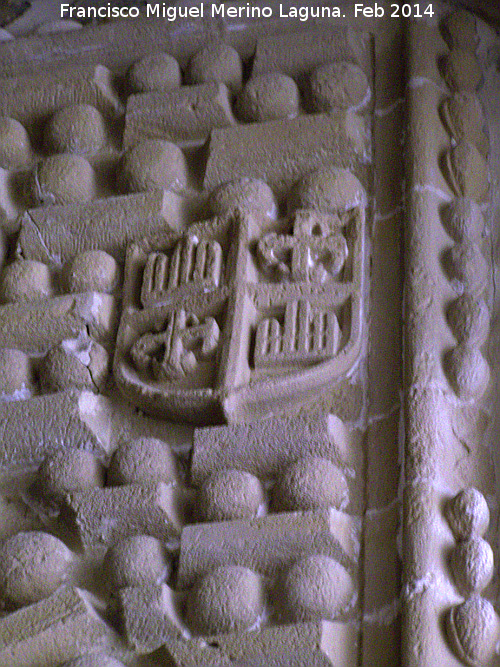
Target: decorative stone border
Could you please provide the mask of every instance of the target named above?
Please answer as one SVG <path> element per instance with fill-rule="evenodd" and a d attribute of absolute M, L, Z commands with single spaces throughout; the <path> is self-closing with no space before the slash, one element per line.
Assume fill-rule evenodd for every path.
<path fill-rule="evenodd" d="M 493 574 L 493 551 L 482 537 L 488 525 L 486 500 L 476 489 L 461 489 L 469 484 L 483 482 L 472 473 L 466 481 L 454 472 L 460 458 L 451 438 L 454 420 L 478 409 L 491 384 L 489 366 L 480 349 L 489 334 L 490 267 L 484 255 L 483 210 L 487 207 L 489 184 L 487 157 L 489 148 L 481 105 L 475 92 L 483 77 L 475 52 L 477 38 L 475 18 L 461 10 L 446 17 L 441 26 L 444 42 L 436 27 L 410 22 L 407 32 L 407 91 L 406 286 L 405 414 L 406 442 L 403 535 L 402 646 L 403 664 L 413 667 L 436 664 L 477 666 L 491 663 L 499 635 L 499 619 L 491 604 L 480 596 Z M 450 526 L 443 525 L 443 507 L 447 503 Z M 461 492 L 450 502 L 450 491 Z M 449 526 L 455 535 L 450 542 Z M 447 317 L 449 328 L 442 324 Z"/>

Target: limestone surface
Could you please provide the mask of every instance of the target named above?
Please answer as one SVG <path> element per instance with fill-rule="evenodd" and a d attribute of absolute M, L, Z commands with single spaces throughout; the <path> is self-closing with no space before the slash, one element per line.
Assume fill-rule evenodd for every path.
<path fill-rule="evenodd" d="M 238 115 L 244 122 L 260 122 L 294 117 L 299 113 L 300 97 L 298 87 L 292 78 L 279 72 L 272 72 L 250 78 L 237 98 Z"/>
<path fill-rule="evenodd" d="M 446 365 L 449 378 L 452 386 L 459 397 L 464 400 L 470 400 L 473 398 L 479 398 L 483 395 L 487 388 L 490 380 L 490 370 L 487 362 L 479 350 L 465 343 L 461 343 L 454 348 L 449 354 L 446 359 Z"/>
<path fill-rule="evenodd" d="M 245 177 L 263 178 L 276 193 L 283 194 L 306 172 L 319 167 L 325 162 L 320 156 L 328 154 L 330 162 L 346 167 L 357 159 L 361 160 L 368 150 L 369 140 L 365 121 L 355 113 L 341 111 L 331 114 L 302 115 L 290 120 L 277 120 L 264 123 L 254 123 L 235 128 L 229 128 L 212 131 L 208 147 L 208 157 L 203 186 L 209 190 L 232 179 Z M 290 161 L 282 162 L 277 159 L 280 154 L 291 155 Z"/>
<path fill-rule="evenodd" d="M 83 450 L 76 449 L 67 451 L 59 451 L 45 459 L 39 469 L 37 478 L 43 494 L 49 498 L 61 502 L 69 491 L 104 486 L 104 467 L 98 458 L 90 452 Z"/>
<path fill-rule="evenodd" d="M 124 155 L 119 173 L 119 182 L 124 190 L 130 192 L 139 192 L 158 188 L 162 189 L 181 188 L 187 184 L 187 167 L 183 153 L 175 144 L 161 140 L 147 140 L 139 143 L 133 147 Z"/>
<path fill-rule="evenodd" d="M 0 167 L 4 169 L 14 169 L 28 165 L 33 157 L 30 138 L 26 130 L 20 122 L 14 118 L 6 117 L 0 118 Z"/>
<path fill-rule="evenodd" d="M 295 620 L 308 621 L 324 619 L 329 620 L 335 620 L 341 613 L 346 611 L 353 603 L 354 593 L 354 582 L 344 567 L 334 560 L 324 556 L 313 555 L 298 561 L 289 569 L 283 582 L 285 605 L 288 616 Z"/>
<path fill-rule="evenodd" d="M 258 179 L 243 178 L 237 180 L 229 181 L 219 186 L 212 191 L 209 198 L 209 204 L 213 215 L 220 216 L 229 214 L 238 209 L 246 210 L 273 219 L 277 218 L 278 206 L 274 194 L 267 184 L 263 181 Z"/>
<path fill-rule="evenodd" d="M 56 392 L 68 390 L 72 388 L 83 390 L 98 391 L 104 387 L 108 377 L 110 363 L 108 353 L 104 347 L 90 340 L 81 342 L 77 341 L 64 341 L 59 345 L 51 349 L 44 358 L 40 366 L 42 377 L 41 384 L 45 390 Z"/>
<path fill-rule="evenodd" d="M 287 511 L 308 510 L 324 507 L 334 507 L 338 509 L 345 509 L 349 501 L 349 492 L 347 481 L 341 471 L 327 459 L 316 457 L 300 459 L 288 467 L 278 479 L 277 483 L 273 490 L 273 506 L 278 509 Z"/>
<path fill-rule="evenodd" d="M 114 639 L 114 632 L 98 615 L 92 604 L 90 595 L 80 589 L 63 586 L 46 599 L 18 610 L 0 619 L 0 661 L 11 667 L 50 667 L 64 663 L 80 656 L 108 648 Z"/>
<path fill-rule="evenodd" d="M 0 594 L 3 604 L 14 608 L 32 604 L 50 596 L 65 580 L 69 574 L 69 569 L 73 556 L 65 544 L 55 537 L 47 533 L 41 532 L 20 532 L 0 544 Z"/>
<path fill-rule="evenodd" d="M 446 516 L 451 527 L 458 540 L 465 540 L 475 535 L 483 536 L 487 531 L 490 519 L 490 514 L 487 502 L 483 495 L 476 488 L 470 488 L 462 490 L 453 498 L 449 502 L 446 509 Z"/>
<path fill-rule="evenodd" d="M 467 49 L 455 48 L 444 57 L 442 63 L 442 74 L 445 81 L 452 91 L 467 91 L 474 92 L 478 87 L 482 78 L 482 72 L 476 56 Z"/>
<path fill-rule="evenodd" d="M 488 661 L 493 657 L 499 634 L 499 620 L 491 603 L 481 597 L 473 596 L 468 600 L 450 610 L 447 620 L 448 637 L 454 651 L 459 659 L 471 667 L 478 667 Z"/>
<path fill-rule="evenodd" d="M 493 576 L 494 566 L 494 559 L 493 552 L 488 542 L 478 536 L 474 536 L 465 541 L 458 544 L 453 551 L 451 559 L 451 565 L 455 581 L 458 588 L 465 597 L 475 594 L 480 594 L 487 586 L 490 582 Z"/>
<path fill-rule="evenodd" d="M 79 392 L 74 390 L 41 396 L 35 396 L 28 401 L 0 402 L 0 469 L 5 470 L 41 464 L 42 460 L 60 450 L 85 447 L 89 450 L 101 454 L 109 450 L 111 410 L 109 400 L 89 392 Z"/>
<path fill-rule="evenodd" d="M 171 571 L 171 564 L 164 545 L 159 539 L 146 535 L 136 535 L 121 540 L 115 544 L 107 551 L 104 561 L 104 566 L 110 577 L 110 585 L 119 588 L 146 586 L 153 584 L 159 584 L 169 578 Z"/>
<path fill-rule="evenodd" d="M 474 144 L 464 140 L 451 149 L 446 158 L 446 167 L 448 180 L 455 193 L 459 196 L 470 198 L 479 203 L 483 201 L 486 197 L 489 189 L 488 168 L 486 161 Z"/>
<path fill-rule="evenodd" d="M 451 303 L 448 309 L 447 314 L 448 321 L 454 335 L 459 342 L 468 342 L 469 344 L 481 346 L 486 342 L 490 329 L 490 314 L 487 306 L 484 300 L 466 292 Z"/>
<path fill-rule="evenodd" d="M 92 250 L 108 252 L 117 260 L 124 260 L 126 247 L 130 242 L 169 228 L 166 218 L 170 221 L 179 219 L 175 209 L 176 201 L 171 199 L 163 192 L 156 190 L 150 192 L 113 197 L 65 206 L 52 206 L 48 208 L 29 209 L 22 217 L 18 244 L 23 254 L 27 258 L 58 264 L 72 261 L 75 255 Z"/>
<path fill-rule="evenodd" d="M 64 107 L 77 104 L 85 104 L 92 105 L 109 118 L 115 118 L 123 112 L 123 107 L 119 97 L 113 73 L 104 66 L 97 64 L 86 67 L 68 67 L 65 62 L 56 71 L 36 72 L 32 66 L 29 74 L 2 79 L 2 90 L 0 96 L 0 115 L 15 118 L 27 128 L 33 130 L 35 134 L 41 134 L 41 119 L 45 120 Z"/>
<path fill-rule="evenodd" d="M 36 165 L 31 176 L 31 192 L 35 202 L 39 205 L 68 204 L 89 201 L 96 197 L 96 178 L 94 170 L 88 161 L 82 156 L 69 153 L 63 153 L 51 156 Z"/>
<path fill-rule="evenodd" d="M 442 220 L 446 230 L 455 241 L 459 242 L 465 240 L 476 242 L 480 240 L 484 230 L 484 217 L 478 204 L 470 198 L 462 197 L 456 197 L 452 201 L 445 209 Z"/>
<path fill-rule="evenodd" d="M 5 266 L 0 277 L 0 298 L 3 303 L 18 303 L 35 302 L 52 296 L 53 292 L 52 276 L 49 267 L 41 262 L 30 260 L 17 260 Z"/>
<path fill-rule="evenodd" d="M 44 142 L 48 149 L 56 153 L 71 153 L 83 155 L 95 153 L 105 145 L 107 138 L 107 131 L 104 117 L 94 106 L 81 104 L 65 107 L 53 115 L 45 127 L 44 132 Z"/>
<path fill-rule="evenodd" d="M 16 349 L 0 349 L 0 400 L 15 400 L 30 397 L 33 393 L 35 388 L 34 383 L 34 376 L 32 364 L 28 355 L 21 351 Z"/>
<path fill-rule="evenodd" d="M 118 285 L 121 274 L 119 266 L 115 259 L 106 252 L 99 250 L 90 250 L 75 256 L 64 268 L 63 275 L 63 280 L 66 291 L 74 293 L 92 291 L 104 293 L 112 293 Z"/>
<path fill-rule="evenodd" d="M 181 72 L 178 61 L 172 56 L 166 53 L 157 53 L 145 57 L 138 61 L 129 69 L 128 76 L 128 83 L 132 91 L 136 93 L 141 93 L 155 91 L 165 91 L 177 88 L 181 85 Z"/>
<path fill-rule="evenodd" d="M 176 460 L 167 443 L 155 438 L 142 437 L 136 440 L 125 441 L 120 444 L 114 453 L 109 466 L 107 478 L 108 485 L 115 486 L 129 484 L 148 484 L 158 482 L 172 484 L 178 482 L 178 474 Z"/>
<path fill-rule="evenodd" d="M 352 16 L 355 2 L 343 1 L 338 18 L 333 3 L 280 4 L 271 0 L 273 18 L 262 17 L 263 3 L 149 3 L 170 16 L 145 18 L 146 2 L 119 2 L 122 13 L 141 3 L 140 18 L 48 24 L 16 39 L 0 36 L 0 667 L 158 667 L 429 667 L 495 667 L 500 643 L 498 607 L 498 381 L 499 117 L 498 34 L 482 20 L 496 0 L 485 0 L 481 18 L 439 0 L 428 7 L 384 5 L 385 16 Z M 71 2 L 71 13 L 92 11 L 94 2 Z M 34 534 L 46 540 L 33 557 Z M 45 2 L 32 2 L 27 21 Z M 388 17 L 392 9 L 413 17 Z"/>
<path fill-rule="evenodd" d="M 227 469 L 214 474 L 208 477 L 201 486 L 196 500 L 198 517 L 205 521 L 227 521 L 254 517 L 264 508 L 265 498 L 264 491 L 258 478 L 245 471 Z"/>
<path fill-rule="evenodd" d="M 107 343 L 112 339 L 116 331 L 117 321 L 117 302 L 111 295 L 88 292 L 74 295 L 66 295 L 27 303 L 19 302 L 0 306 L 0 346 L 20 349 L 29 353 L 43 354 L 63 341 L 85 338 L 87 333 L 96 341 Z"/>
<path fill-rule="evenodd" d="M 182 633 L 186 634 L 186 628 L 179 614 L 181 605 L 179 598 L 183 597 L 168 586 L 163 583 L 123 588 L 117 592 L 118 612 L 127 643 L 133 650 L 140 654 L 148 654 L 165 645 L 169 645 L 177 641 L 186 642 L 185 638 Z"/>
<path fill-rule="evenodd" d="M 323 555 L 334 559 L 347 568 L 355 568 L 359 555 L 360 522 L 357 518 L 333 509 L 322 509 L 317 511 L 273 514 L 253 519 L 214 523 L 188 525 L 182 530 L 178 574 L 178 585 L 183 588 L 189 587 L 200 577 L 216 568 L 237 563 L 270 578 L 275 578 L 284 567 L 309 554 Z"/>
<path fill-rule="evenodd" d="M 63 667 L 123 667 L 123 663 L 113 658 L 101 653 L 96 653 L 82 656 L 64 663 Z"/>
<path fill-rule="evenodd" d="M 194 630 L 206 634 L 216 634 L 233 631 L 240 632 L 249 629 L 256 624 L 264 611 L 265 597 L 263 582 L 259 575 L 247 568 L 236 566 L 229 566 L 216 569 L 211 573 L 204 576 L 193 588 L 189 593 L 187 605 L 187 618 L 190 625 Z"/>
<path fill-rule="evenodd" d="M 129 97 L 126 110 L 126 122 L 124 136 L 124 146 L 132 146 L 139 141 L 160 139 L 182 145 L 205 142 L 212 129 L 231 126 L 237 124 L 233 113 L 230 92 L 225 84 L 213 82 L 189 86 L 184 86 L 177 91 L 153 92 Z"/>
<path fill-rule="evenodd" d="M 315 69 L 311 74 L 309 82 L 311 99 L 311 104 L 316 112 L 330 111 L 336 108 L 360 108 L 367 104 L 370 94 L 370 87 L 366 75 L 360 67 L 350 62 L 337 61 L 323 65 Z"/>
<path fill-rule="evenodd" d="M 224 43 L 209 44 L 198 51 L 192 57 L 189 64 L 189 78 L 192 83 L 204 83 L 212 81 L 225 84 L 235 92 L 241 87 L 242 79 L 242 65 L 239 53 L 229 45 Z"/>
<path fill-rule="evenodd" d="M 442 30 L 446 41 L 450 48 L 468 49 L 474 51 L 477 44 L 477 29 L 475 16 L 464 9 L 460 9 L 449 14 L 444 20 L 442 24 Z"/>
<path fill-rule="evenodd" d="M 312 171 L 303 176 L 297 183 L 293 189 L 288 203 L 290 208 L 311 208 L 327 213 L 350 209 L 356 206 L 366 206 L 367 196 L 365 189 L 358 179 L 349 170 L 332 166 Z"/>
<path fill-rule="evenodd" d="M 186 514 L 187 494 L 176 488 L 161 484 L 145 486 L 134 484 L 111 488 L 90 488 L 70 492 L 66 497 L 63 512 L 69 527 L 78 537 L 83 548 L 88 551 L 105 552 L 111 545 L 124 538 L 136 535 L 149 535 L 163 541 L 178 537 L 185 522 Z"/>
<path fill-rule="evenodd" d="M 444 253 L 443 261 L 447 272 L 450 278 L 458 281 L 463 284 L 466 292 L 477 297 L 481 296 L 484 292 L 488 284 L 489 276 L 489 267 L 478 245 L 468 240 L 465 240 L 456 244 Z"/>
<path fill-rule="evenodd" d="M 446 99 L 442 106 L 442 115 L 448 130 L 457 143 L 463 140 L 473 143 L 483 156 L 487 155 L 489 151 L 489 142 L 487 137 L 484 132 L 485 121 L 482 106 L 476 94 L 469 92 L 459 92 Z"/>

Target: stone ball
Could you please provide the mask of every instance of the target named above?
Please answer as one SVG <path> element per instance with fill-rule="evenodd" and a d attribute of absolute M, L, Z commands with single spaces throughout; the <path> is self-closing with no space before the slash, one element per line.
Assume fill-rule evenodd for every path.
<path fill-rule="evenodd" d="M 125 667 L 124 663 L 121 662 L 116 659 L 106 655 L 99 653 L 79 657 L 64 663 L 63 667 Z"/>
<path fill-rule="evenodd" d="M 53 293 L 51 273 L 48 266 L 41 262 L 22 259 L 24 260 L 17 260 L 5 266 L 0 277 L 0 300 L 5 303 L 28 303 L 37 301 L 51 297 Z"/>
<path fill-rule="evenodd" d="M 325 64 L 317 68 L 312 72 L 309 82 L 312 106 L 315 111 L 326 112 L 336 109 L 360 108 L 368 102 L 371 92 L 367 77 L 359 66 L 349 62 L 339 61 Z"/>
<path fill-rule="evenodd" d="M 104 293 L 111 293 L 115 290 L 119 283 L 121 274 L 119 265 L 113 257 L 107 253 L 101 250 L 89 250 L 76 255 L 64 268 L 62 276 L 64 287 L 68 292 L 73 293 L 92 291 Z"/>
<path fill-rule="evenodd" d="M 64 342 L 53 348 L 46 355 L 40 366 L 40 373 L 42 384 L 47 391 L 63 391 L 73 387 L 83 390 L 99 391 L 103 389 L 108 378 L 110 363 L 109 355 L 105 348 L 91 340 L 87 341 L 80 347 L 78 339 L 76 341 Z"/>
<path fill-rule="evenodd" d="M 166 53 L 157 53 L 145 57 L 133 64 L 128 73 L 128 81 L 130 89 L 136 93 L 143 93 L 153 91 L 167 91 L 181 87 L 181 72 L 180 67 L 176 59 L 172 56 Z"/>
<path fill-rule="evenodd" d="M 41 205 L 66 204 L 80 203 L 90 201 L 96 197 L 96 175 L 93 168 L 87 160 L 81 156 L 67 153 L 50 156 L 36 165 L 31 176 L 31 192 L 36 202 Z"/>
<path fill-rule="evenodd" d="M 238 116 L 245 122 L 261 122 L 294 117 L 299 113 L 300 101 L 300 96 L 298 88 L 294 80 L 290 77 L 279 72 L 269 72 L 249 79 L 238 97 L 236 105 Z"/>
<path fill-rule="evenodd" d="M 72 450 L 61 450 L 44 459 L 38 471 L 37 479 L 43 494 L 58 501 L 63 500 L 67 492 L 91 488 L 104 487 L 104 466 L 92 453 L 84 450 L 70 449 Z"/>
<path fill-rule="evenodd" d="M 108 485 L 115 486 L 130 484 L 146 484 L 159 482 L 174 483 L 178 482 L 178 470 L 175 457 L 167 443 L 152 437 L 143 437 L 136 439 L 122 442 L 115 451 L 109 464 L 107 481 Z"/>
<path fill-rule="evenodd" d="M 476 666 L 488 664 L 495 654 L 495 647 L 498 641 L 499 629 L 499 619 L 491 603 L 480 596 L 474 596 L 449 610 L 446 618 L 447 634 L 452 648 L 459 659 L 466 664 Z"/>
<path fill-rule="evenodd" d="M 162 140 L 147 140 L 137 144 L 128 151 L 122 158 L 118 180 L 122 188 L 127 191 L 136 192 L 158 189 L 177 189 L 185 187 L 188 179 L 187 172 L 187 164 L 183 152 L 175 144 Z"/>
<path fill-rule="evenodd" d="M 32 160 L 32 154 L 31 143 L 27 132 L 23 125 L 15 119 L 8 117 L 0 117 L 0 168 L 7 169 L 16 169 L 26 165 Z"/>
<path fill-rule="evenodd" d="M 464 293 L 450 304 L 447 314 L 448 322 L 453 333 L 459 342 L 465 342 L 473 346 L 481 347 L 487 340 L 490 328 L 490 314 L 486 302 L 482 299 L 468 293 Z"/>
<path fill-rule="evenodd" d="M 101 113 L 93 106 L 86 104 L 78 104 L 65 107 L 54 114 L 44 128 L 44 143 L 49 150 L 56 153 L 67 153 L 84 155 L 97 152 L 104 146 L 107 140 L 106 123 Z"/>
<path fill-rule="evenodd" d="M 489 189 L 488 163 L 484 156 L 480 153 L 476 146 L 468 141 L 462 140 L 447 153 L 445 160 L 445 169 L 448 181 L 452 189 L 456 195 L 469 198 L 481 203 L 487 196 Z"/>
<path fill-rule="evenodd" d="M 300 459 L 289 466 L 278 480 L 273 490 L 273 506 L 281 511 L 299 511 L 310 510 L 322 507 L 334 507 L 338 509 L 344 509 L 349 501 L 349 490 L 345 476 L 331 461 L 318 457 L 308 457 Z"/>
<path fill-rule="evenodd" d="M 190 82 L 195 84 L 209 82 L 213 81 L 225 84 L 233 91 L 237 91 L 241 88 L 242 80 L 242 64 L 241 59 L 237 51 L 226 43 L 213 43 L 207 45 L 194 54 L 191 59 L 189 64 L 188 73 Z"/>
<path fill-rule="evenodd" d="M 6 349 L 0 349 L 0 399 L 27 399 L 32 395 L 34 388 L 34 382 L 31 361 L 27 354 L 17 349 Z"/>
<path fill-rule="evenodd" d="M 51 595 L 67 578 L 72 560 L 72 555 L 68 548 L 57 538 L 47 533 L 39 531 L 21 532 L 5 540 L 0 546 L 0 595 L 8 606 L 18 607 L 34 603 Z"/>
<path fill-rule="evenodd" d="M 488 585 L 492 579 L 494 571 L 494 557 L 492 549 L 488 542 L 478 536 L 473 536 L 468 539 L 460 543 L 454 548 L 451 558 L 451 566 L 455 582 L 459 591 L 466 597 L 476 593 L 481 593 Z"/>
<path fill-rule="evenodd" d="M 474 51 L 477 44 L 476 18 L 470 12 L 461 9 L 450 14 L 443 20 L 441 27 L 443 36 L 450 49 L 462 49 Z"/>
<path fill-rule="evenodd" d="M 284 579 L 283 588 L 285 611 L 288 616 L 295 621 L 316 621 L 321 619 L 334 620 L 344 613 L 353 605 L 355 597 L 355 587 L 352 577 L 342 565 L 331 558 L 321 555 L 312 555 L 297 561 L 288 571 Z"/>
<path fill-rule="evenodd" d="M 480 65 L 474 53 L 467 49 L 454 48 L 442 59 L 441 66 L 442 75 L 447 85 L 453 92 L 460 91 L 467 91 L 474 92 L 480 85 L 482 78 L 482 73 Z"/>
<path fill-rule="evenodd" d="M 189 626 L 195 631 L 201 634 L 216 634 L 228 632 L 242 632 L 257 624 L 264 611 L 265 599 L 264 585 L 261 577 L 253 571 L 245 567 L 237 566 L 229 566 L 219 568 L 204 576 L 189 592 L 187 600 L 187 618 Z"/>
<path fill-rule="evenodd" d="M 117 588 L 122 588 L 132 586 L 146 586 L 152 584 L 158 584 L 168 579 L 171 572 L 171 563 L 164 544 L 156 538 L 145 535 L 137 535 L 120 540 L 107 551 L 104 562 L 105 571 L 109 576 L 111 585 Z"/>
<path fill-rule="evenodd" d="M 447 207 L 443 216 L 443 223 L 447 232 L 457 243 L 466 240 L 478 243 L 481 239 L 485 224 L 482 212 L 477 203 L 470 198 L 456 197 Z"/>
<path fill-rule="evenodd" d="M 357 206 L 365 207 L 367 203 L 367 194 L 361 183 L 349 170 L 333 166 L 329 166 L 308 173 L 300 180 L 292 190 L 288 203 L 291 210 L 298 208 L 311 208 L 326 213 L 334 213 L 347 211 Z"/>
<path fill-rule="evenodd" d="M 215 473 L 206 479 L 198 492 L 197 505 L 200 518 L 205 521 L 226 521 L 251 518 L 256 516 L 265 499 L 263 488 L 258 478 L 248 472 L 230 469 Z"/>
<path fill-rule="evenodd" d="M 465 291 L 472 295 L 479 296 L 484 292 L 488 285 L 489 279 L 489 268 L 480 248 L 476 243 L 466 240 L 456 244 L 444 253 L 443 258 L 444 267 L 450 279 L 454 279 L 462 283 Z"/>
<path fill-rule="evenodd" d="M 213 215 L 223 216 L 232 213 L 238 209 L 255 213 L 272 219 L 276 219 L 278 212 L 278 205 L 273 192 L 266 183 L 258 179 L 243 178 L 224 183 L 213 190 L 209 198 L 209 205 Z"/>
<path fill-rule="evenodd" d="M 464 401 L 477 400 L 484 394 L 488 386 L 490 379 L 490 370 L 488 364 L 480 350 L 465 343 L 461 343 L 445 356 L 445 366 L 450 383 L 457 396 Z"/>
<path fill-rule="evenodd" d="M 485 158 L 489 151 L 489 141 L 483 130 L 485 123 L 484 115 L 481 103 L 477 95 L 467 91 L 464 91 L 455 93 L 444 101 L 441 107 L 441 115 L 448 131 L 456 142 L 467 141 L 474 145 Z"/>
<path fill-rule="evenodd" d="M 448 504 L 446 508 L 446 516 L 449 524 L 457 540 L 465 540 L 470 538 L 474 535 L 483 536 L 487 531 L 490 519 L 490 515 L 488 506 L 483 494 L 479 492 L 476 488 L 468 488 L 459 492 Z"/>

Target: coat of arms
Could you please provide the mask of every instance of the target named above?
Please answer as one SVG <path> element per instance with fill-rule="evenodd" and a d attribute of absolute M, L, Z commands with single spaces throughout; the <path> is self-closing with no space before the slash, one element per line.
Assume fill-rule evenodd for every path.
<path fill-rule="evenodd" d="M 164 237 L 129 246 L 127 254 L 124 290 L 124 303 L 113 369 L 119 387 L 131 401 L 146 412 L 158 416 L 198 423 L 229 421 L 265 416 L 285 403 L 296 402 L 346 376 L 358 360 L 361 345 L 365 210 L 363 205 L 326 213 L 311 209 L 297 209 L 286 218 L 273 221 L 238 209 L 231 215 L 194 224 L 182 234 L 166 233 Z"/>

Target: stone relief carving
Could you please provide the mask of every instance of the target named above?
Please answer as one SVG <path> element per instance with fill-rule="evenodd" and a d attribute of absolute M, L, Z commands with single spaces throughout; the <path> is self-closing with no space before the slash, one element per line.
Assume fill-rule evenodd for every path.
<path fill-rule="evenodd" d="M 130 246 L 125 267 L 125 296 L 114 367 L 117 384 L 128 397 L 146 411 L 159 416 L 208 421 L 235 420 L 238 414 L 251 414 L 261 404 L 297 400 L 304 392 L 314 390 L 343 376 L 358 358 L 361 341 L 361 309 L 364 254 L 364 222 L 366 198 L 326 212 L 301 207 L 282 219 L 262 218 L 258 213 L 237 208 L 227 214 L 192 225 L 185 234 L 170 235 Z"/>
<path fill-rule="evenodd" d="M 131 349 L 130 353 L 134 363 L 139 370 L 146 373 L 150 372 L 156 380 L 171 380 L 188 375 L 196 370 L 198 363 L 198 357 L 205 358 L 214 353 L 218 344 L 220 331 L 216 321 L 211 316 L 200 322 L 196 316 L 187 314 L 182 309 L 169 315 L 162 332 L 156 333 L 147 333 L 137 339 Z"/>

